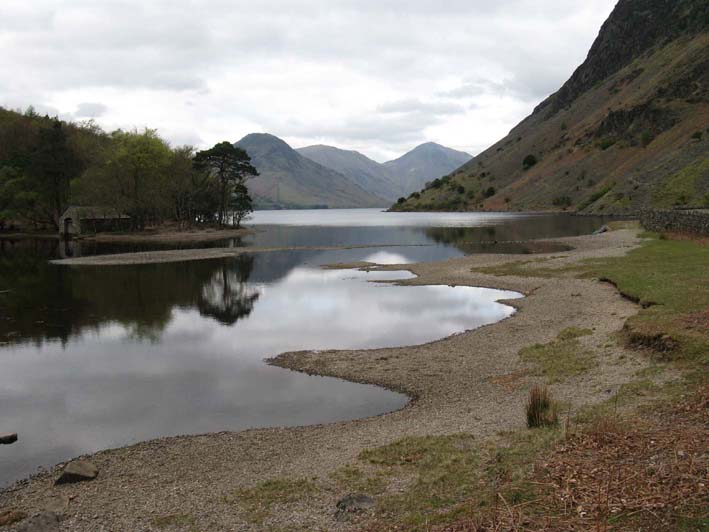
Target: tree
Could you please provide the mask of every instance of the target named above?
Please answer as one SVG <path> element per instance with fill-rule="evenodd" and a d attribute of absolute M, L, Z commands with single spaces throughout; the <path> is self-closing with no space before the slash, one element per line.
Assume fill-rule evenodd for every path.
<path fill-rule="evenodd" d="M 249 194 L 247 187 L 242 183 L 236 183 L 233 188 L 230 205 L 235 225 L 239 228 L 243 219 L 250 213 L 253 212 L 253 201 Z"/>
<path fill-rule="evenodd" d="M 66 208 L 68 203 L 71 180 L 79 175 L 82 170 L 82 164 L 75 150 L 69 145 L 65 128 L 59 120 L 55 120 L 51 126 L 42 128 L 39 133 L 39 144 L 32 157 L 32 161 L 28 169 L 29 176 L 33 183 L 32 188 L 37 192 L 39 201 L 48 221 L 58 228 L 59 219 Z"/>
<path fill-rule="evenodd" d="M 250 156 L 243 150 L 225 141 L 217 144 L 209 150 L 200 151 L 195 155 L 194 162 L 196 169 L 205 170 L 218 178 L 220 188 L 219 193 L 220 201 L 218 213 L 218 222 L 221 227 L 225 224 L 228 201 L 238 185 L 245 187 L 245 183 L 248 178 L 259 175 L 256 169 L 251 163 Z"/>
<path fill-rule="evenodd" d="M 74 185 L 74 191 L 81 203 L 111 206 L 124 213 L 130 215 L 133 229 L 143 230 L 148 222 L 158 222 L 171 213 L 171 196 L 165 193 L 168 187 L 173 152 L 154 130 L 147 129 L 140 133 L 136 131 L 128 132 L 117 130 L 111 134 L 109 146 L 101 164 L 90 169 Z"/>

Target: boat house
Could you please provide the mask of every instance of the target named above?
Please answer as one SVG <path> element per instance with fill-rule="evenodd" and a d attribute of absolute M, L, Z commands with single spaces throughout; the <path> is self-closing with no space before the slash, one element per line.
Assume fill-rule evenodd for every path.
<path fill-rule="evenodd" d="M 131 221 L 130 216 L 123 214 L 114 208 L 110 207 L 89 207 L 75 206 L 68 208 L 61 217 L 59 221 L 59 232 L 61 236 L 68 237 L 72 237 L 103 232 L 121 231 L 130 229 L 130 225 Z"/>

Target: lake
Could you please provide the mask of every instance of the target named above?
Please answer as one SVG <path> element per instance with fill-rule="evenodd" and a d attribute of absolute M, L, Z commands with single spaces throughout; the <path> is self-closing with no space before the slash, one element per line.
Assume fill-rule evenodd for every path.
<path fill-rule="evenodd" d="M 509 317 L 514 309 L 497 301 L 519 297 L 517 293 L 469 287 L 403 286 L 368 281 L 394 281 L 411 277 L 410 272 L 370 272 L 321 269 L 322 264 L 359 261 L 394 264 L 441 259 L 486 251 L 535 253 L 544 250 L 521 240 L 588 233 L 602 225 L 604 219 L 553 215 L 390 213 L 367 210 L 256 212 L 251 221 L 256 233 L 209 246 L 370 246 L 328 251 L 299 250 L 242 254 L 234 258 L 163 264 L 71 268 L 49 264 L 48 260 L 67 255 L 67 248 L 51 240 L 0 241 L 0 433 L 19 432 L 20 441 L 0 448 L 0 485 L 77 455 L 156 437 L 273 426 L 287 426 L 347 420 L 385 413 L 405 406 L 406 396 L 377 387 L 298 373 L 267 365 L 263 359 L 291 350 L 367 348 L 420 344 Z M 74 242 L 68 248 L 75 255 L 164 248 L 160 246 L 102 245 Z"/>

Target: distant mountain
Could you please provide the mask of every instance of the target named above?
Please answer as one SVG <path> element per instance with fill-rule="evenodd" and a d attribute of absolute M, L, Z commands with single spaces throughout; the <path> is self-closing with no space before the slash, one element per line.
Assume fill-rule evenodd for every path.
<path fill-rule="evenodd" d="M 376 195 L 391 201 L 395 200 L 402 195 L 401 187 L 396 181 L 393 174 L 383 165 L 356 151 L 344 150 L 326 145 L 314 145 L 295 150 L 306 157 L 326 167 L 339 172 L 364 189 Z"/>
<path fill-rule="evenodd" d="M 709 206 L 709 7 L 706 0 L 619 0 L 591 48 L 586 59 L 560 89 L 546 99 L 505 137 L 462 167 L 394 208 L 400 210 L 567 210 L 587 213 L 630 213 L 649 207 L 663 208 Z"/>
<path fill-rule="evenodd" d="M 249 134 L 234 145 L 246 150 L 260 175 L 247 183 L 258 208 L 307 208 L 324 207 L 333 208 L 376 207 L 388 205 L 388 200 L 367 191 L 341 174 L 317 163 L 293 150 L 286 142 L 271 134 Z"/>
<path fill-rule="evenodd" d="M 423 188 L 426 183 L 450 173 L 469 161 L 472 157 L 470 154 L 448 148 L 432 142 L 428 142 L 420 145 L 397 159 L 384 163 L 385 168 L 393 175 L 400 185 L 401 195 L 405 196 L 414 191 Z"/>
<path fill-rule="evenodd" d="M 469 154 L 453 150 L 431 142 L 418 146 L 398 159 L 384 163 L 379 163 L 368 158 L 359 152 L 339 149 L 331 146 L 318 145 L 297 149 L 299 153 L 326 167 L 330 168 L 344 175 L 359 186 L 379 196 L 393 201 L 399 197 L 406 196 L 422 187 L 427 183 L 456 169 L 472 158 Z"/>

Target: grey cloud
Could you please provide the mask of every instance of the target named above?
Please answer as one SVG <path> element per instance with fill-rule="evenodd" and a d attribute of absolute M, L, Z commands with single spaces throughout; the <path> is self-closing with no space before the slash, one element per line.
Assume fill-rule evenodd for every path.
<path fill-rule="evenodd" d="M 404 99 L 380 105 L 377 109 L 378 112 L 387 114 L 394 113 L 428 113 L 440 115 L 464 113 L 465 109 L 462 105 L 446 102 L 422 102 L 416 99 Z"/>
<path fill-rule="evenodd" d="M 76 111 L 73 113 L 76 118 L 97 118 L 103 115 L 108 111 L 108 107 L 102 103 L 92 102 L 83 102 L 78 105 Z"/>

